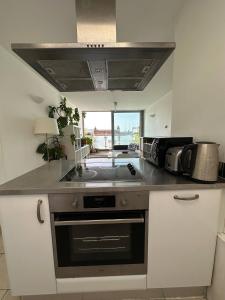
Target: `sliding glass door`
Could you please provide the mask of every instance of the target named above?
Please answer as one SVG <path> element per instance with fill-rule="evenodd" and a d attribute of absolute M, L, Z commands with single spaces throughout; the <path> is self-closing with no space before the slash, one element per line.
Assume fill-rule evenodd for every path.
<path fill-rule="evenodd" d="M 112 141 L 113 145 L 128 145 L 132 143 L 138 144 L 139 146 L 140 138 L 143 134 L 143 111 L 118 111 L 116 112 L 112 112 Z"/>
<path fill-rule="evenodd" d="M 108 150 L 112 149 L 114 145 L 128 145 L 132 143 L 139 144 L 140 140 L 140 136 L 143 136 L 143 111 L 111 111 L 105 112 L 85 112 L 85 118 L 83 118 L 83 135 L 92 139 L 93 143 L 93 148 L 101 150 Z"/>
<path fill-rule="evenodd" d="M 103 150 L 108 150 L 112 149 L 112 139 L 111 118 L 111 112 L 85 112 L 85 118 L 83 118 L 83 135 L 86 137 L 90 137 L 92 140 L 93 145 L 94 149 Z"/>

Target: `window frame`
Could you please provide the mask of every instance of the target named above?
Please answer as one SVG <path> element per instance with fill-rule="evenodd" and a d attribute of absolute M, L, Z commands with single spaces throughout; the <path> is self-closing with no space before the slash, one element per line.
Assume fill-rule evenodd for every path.
<path fill-rule="evenodd" d="M 82 133 L 84 137 L 84 113 L 95 112 L 110 112 L 111 114 L 111 125 L 112 137 L 111 135 L 112 141 L 112 148 L 113 148 L 115 140 L 114 135 L 114 115 L 117 113 L 139 113 L 140 117 L 140 137 L 143 137 L 144 135 L 144 110 L 112 110 L 92 111 L 94 110 L 89 111 L 85 110 L 86 111 L 82 111 L 81 116 L 82 114 Z"/>

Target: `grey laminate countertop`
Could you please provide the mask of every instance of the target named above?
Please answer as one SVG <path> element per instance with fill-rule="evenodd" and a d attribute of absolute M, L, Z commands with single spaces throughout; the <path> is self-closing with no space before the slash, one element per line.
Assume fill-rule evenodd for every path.
<path fill-rule="evenodd" d="M 165 170 L 156 168 L 144 160 L 136 158 L 138 159 L 114 159 L 114 163 L 127 162 L 125 163 L 132 162 L 135 166 L 142 174 L 145 180 L 134 182 L 119 181 L 89 182 L 60 182 L 60 179 L 74 166 L 74 162 L 70 161 L 52 161 L 52 162 L 27 173 L 0 186 L 0 195 L 38 194 L 61 193 L 69 193 L 77 191 L 109 191 L 118 190 L 116 191 L 133 190 L 137 191 L 144 190 L 176 190 L 199 189 L 220 189 L 225 188 L 225 181 L 212 184 L 197 183 L 183 177 L 171 175 Z M 97 159 L 89 159 L 88 163 L 98 164 L 100 162 L 105 161 L 110 162 L 110 159 L 105 159 L 99 158 Z"/>

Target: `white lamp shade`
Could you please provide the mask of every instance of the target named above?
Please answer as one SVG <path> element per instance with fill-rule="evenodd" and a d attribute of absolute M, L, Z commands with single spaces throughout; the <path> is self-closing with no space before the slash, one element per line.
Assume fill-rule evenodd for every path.
<path fill-rule="evenodd" d="M 45 134 L 52 135 L 59 135 L 59 131 L 58 127 L 57 120 L 53 118 L 43 117 L 41 118 L 37 118 L 35 121 L 34 130 L 34 134 L 39 135 Z"/>

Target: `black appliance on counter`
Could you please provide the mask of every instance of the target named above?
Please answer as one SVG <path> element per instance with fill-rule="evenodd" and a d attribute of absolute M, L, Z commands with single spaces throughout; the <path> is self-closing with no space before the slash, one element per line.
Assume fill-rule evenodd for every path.
<path fill-rule="evenodd" d="M 141 152 L 145 151 L 144 147 L 145 149 L 145 144 L 151 144 L 153 142 L 154 138 L 148 137 L 140 137 L 140 150 Z"/>
<path fill-rule="evenodd" d="M 190 144 L 194 141 L 192 137 L 156 137 L 158 138 L 154 138 L 151 144 L 151 148 L 149 154 L 148 152 L 147 158 L 144 154 L 144 158 L 153 164 L 158 167 L 163 167 L 165 166 L 165 162 L 166 152 L 169 148 L 174 147 L 179 147 Z"/>
<path fill-rule="evenodd" d="M 63 278 L 92 277 L 144 274 L 147 273 L 148 228 L 149 191 L 132 192 L 126 191 L 112 193 L 106 192 L 90 193 L 86 192 L 82 193 L 66 194 L 53 194 L 49 195 L 49 202 L 50 208 L 54 255 L 56 278 Z"/>

